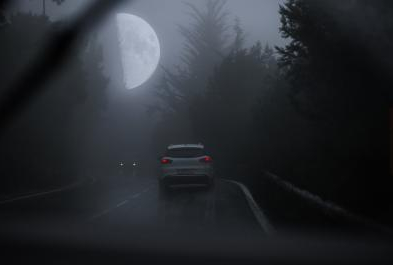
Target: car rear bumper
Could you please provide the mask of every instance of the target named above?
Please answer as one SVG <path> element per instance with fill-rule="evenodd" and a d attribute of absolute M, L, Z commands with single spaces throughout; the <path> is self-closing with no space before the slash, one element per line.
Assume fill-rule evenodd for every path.
<path fill-rule="evenodd" d="M 207 185 L 211 184 L 213 177 L 208 175 L 166 175 L 168 176 L 164 176 L 161 178 L 161 182 L 165 185 L 171 186 L 174 185 L 191 185 L 196 184 Z"/>

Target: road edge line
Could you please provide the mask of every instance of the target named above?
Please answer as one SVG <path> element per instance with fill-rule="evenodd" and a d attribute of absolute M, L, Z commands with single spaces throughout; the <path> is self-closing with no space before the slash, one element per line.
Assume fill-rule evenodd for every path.
<path fill-rule="evenodd" d="M 326 200 L 318 195 L 304 189 L 302 189 L 272 173 L 265 171 L 265 175 L 275 182 L 275 184 L 284 189 L 288 192 L 291 192 L 304 200 L 317 206 L 324 211 L 326 215 L 339 216 L 348 220 L 352 222 L 357 223 L 374 230 L 375 231 L 386 233 L 393 236 L 393 231 L 391 227 L 378 223 L 374 220 L 357 214 L 333 202 Z"/>
<path fill-rule="evenodd" d="M 46 191 L 42 192 L 34 193 L 20 196 L 0 201 L 0 205 L 3 205 L 19 201 L 30 199 L 34 198 L 39 197 L 50 194 L 62 192 L 73 188 L 77 187 L 83 183 L 83 180 L 77 180 L 75 182 L 65 186 L 51 190 Z"/>
<path fill-rule="evenodd" d="M 230 183 L 234 184 L 240 188 L 244 194 L 248 203 L 248 204 L 252 211 L 257 221 L 260 226 L 267 234 L 271 234 L 275 233 L 275 229 L 274 228 L 268 220 L 268 219 L 258 204 L 255 200 L 248 188 L 243 184 L 237 181 L 229 180 L 224 180 Z"/>

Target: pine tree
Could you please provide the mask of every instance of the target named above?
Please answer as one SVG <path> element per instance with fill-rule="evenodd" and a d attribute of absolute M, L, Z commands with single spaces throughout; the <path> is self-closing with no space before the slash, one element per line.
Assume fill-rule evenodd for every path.
<path fill-rule="evenodd" d="M 179 31 L 184 39 L 184 47 L 180 63 L 173 71 L 163 67 L 163 76 L 160 83 L 155 90 L 155 93 L 160 102 L 154 106 L 150 106 L 148 110 L 151 113 L 158 112 L 165 121 L 162 124 L 167 127 L 167 124 L 172 124 L 170 129 L 172 133 L 166 133 L 167 137 L 166 139 L 163 134 L 156 135 L 157 145 L 164 145 L 172 142 L 179 142 L 181 138 L 185 141 L 199 141 L 193 129 L 190 114 L 195 105 L 206 94 L 209 78 L 213 74 L 214 70 L 231 51 L 234 47 L 233 36 L 237 46 L 241 45 L 242 31 L 239 23 L 235 22 L 235 32 L 232 32 L 228 21 L 229 15 L 225 10 L 226 1 L 222 0 L 205 0 L 205 9 L 200 9 L 196 5 L 189 3 L 184 4 L 188 7 L 191 20 L 190 25 L 179 25 Z M 157 128 L 157 131 L 169 130 L 167 128 Z"/>
<path fill-rule="evenodd" d="M 273 69 L 277 69 L 274 65 L 275 59 L 272 52 L 273 50 L 267 45 L 264 49 L 262 45 L 259 41 L 255 45 L 248 49 L 235 50 L 225 57 L 221 64 L 217 66 L 210 79 L 206 94 L 196 99 L 190 106 L 190 116 L 195 133 L 222 158 L 224 162 L 221 166 L 224 167 L 223 170 L 228 170 L 231 165 L 237 165 L 243 163 L 250 165 L 255 159 L 253 150 L 256 148 L 255 142 L 257 137 L 254 132 L 253 127 L 253 111 L 258 99 L 266 101 L 271 92 L 270 90 L 277 76 Z M 243 154 L 241 159 L 235 154 Z"/>
<path fill-rule="evenodd" d="M 225 5 L 226 1 L 220 0 L 207 0 L 205 10 L 202 10 L 190 3 L 185 3 L 190 11 L 190 15 L 192 22 L 189 26 L 179 25 L 179 31 L 185 40 L 184 49 L 181 58 L 181 63 L 174 72 L 164 68 L 164 77 L 156 92 L 159 98 L 171 109 L 175 109 L 184 113 L 186 111 L 188 103 L 196 96 L 203 94 L 207 85 L 209 77 L 213 71 L 214 67 L 218 65 L 234 46 L 230 40 L 230 33 L 228 23 L 228 14 L 225 10 Z M 242 31 L 239 23 L 235 28 L 235 45 L 240 47 L 242 40 Z"/>
<path fill-rule="evenodd" d="M 59 185 L 62 181 L 67 182 L 72 181 L 76 174 L 77 167 L 84 142 L 83 135 L 90 131 L 84 118 L 82 126 L 80 120 L 85 117 L 92 118 L 105 107 L 106 87 L 107 81 L 102 72 L 102 52 L 100 48 L 92 44 L 83 62 L 81 54 L 77 52 L 70 54 L 67 59 L 67 63 L 59 74 L 53 77 L 46 84 L 45 90 L 31 103 L 21 117 L 15 120 L 13 126 L 6 130 L 0 140 L 2 151 L 0 157 L 0 192 L 8 188 L 12 190 L 24 186 L 29 189 L 45 189 L 47 185 Z M 7 89 L 12 82 L 37 55 L 48 34 L 55 34 L 61 24 L 50 22 L 48 17 L 17 13 L 10 16 L 8 23 L 0 27 L 0 40 L 2 47 L 0 51 L 0 65 L 2 89 Z M 78 48 L 84 49 L 84 44 L 82 40 Z M 0 90 L 0 94 L 4 92 Z"/>
<path fill-rule="evenodd" d="M 326 170 L 334 163 L 343 171 L 347 172 L 345 181 L 332 178 L 328 181 L 345 182 L 345 187 L 341 187 L 345 200 L 350 201 L 346 196 L 350 190 L 359 196 L 351 198 L 359 199 L 360 194 L 372 194 L 373 198 L 382 196 L 384 188 L 391 180 L 387 177 L 389 166 L 388 160 L 389 134 L 388 112 L 389 104 L 389 90 L 393 83 L 388 70 L 392 68 L 391 57 L 393 48 L 392 39 L 393 20 L 391 19 L 393 12 L 392 5 L 379 1 L 354 1 L 288 0 L 280 9 L 282 27 L 281 34 L 291 42 L 283 48 L 277 48 L 281 56 L 280 63 L 291 85 L 291 99 L 294 105 L 303 115 L 315 122 L 314 137 L 320 144 L 316 150 L 330 150 L 331 155 L 321 159 L 328 159 Z M 370 175 L 375 176 L 372 182 L 367 181 Z M 331 175 L 339 174 L 333 171 Z"/>

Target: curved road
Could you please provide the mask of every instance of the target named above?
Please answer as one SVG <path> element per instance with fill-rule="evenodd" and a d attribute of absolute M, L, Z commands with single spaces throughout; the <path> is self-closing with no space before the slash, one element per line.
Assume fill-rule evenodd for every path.
<path fill-rule="evenodd" d="M 0 216 L 3 223 L 18 223 L 35 222 L 75 224 L 88 223 L 104 225 L 110 227 L 123 227 L 165 229 L 185 229 L 195 231 L 218 231 L 236 233 L 247 235 L 263 235 L 270 232 L 261 223 L 260 217 L 252 204 L 252 199 L 238 183 L 218 179 L 214 189 L 210 190 L 203 188 L 183 188 L 173 190 L 168 198 L 160 199 L 156 178 L 130 177 L 112 177 L 114 178 L 100 179 L 91 178 L 64 188 L 15 198 L 0 202 Z"/>

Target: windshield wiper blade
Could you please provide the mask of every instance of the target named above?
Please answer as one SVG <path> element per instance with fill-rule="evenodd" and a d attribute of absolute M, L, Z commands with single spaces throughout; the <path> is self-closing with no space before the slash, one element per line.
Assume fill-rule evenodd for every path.
<path fill-rule="evenodd" d="M 0 135 L 8 125 L 19 115 L 38 94 L 42 92 L 44 85 L 52 76 L 59 71 L 66 61 L 79 37 L 82 34 L 87 31 L 98 22 L 115 7 L 126 0 L 100 0 L 93 3 L 72 22 L 67 27 L 50 37 L 47 42 L 41 49 L 39 54 L 28 67 L 4 92 L 0 101 Z M 6 0 L 1 7 L 7 7 L 11 2 Z"/>

